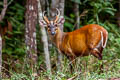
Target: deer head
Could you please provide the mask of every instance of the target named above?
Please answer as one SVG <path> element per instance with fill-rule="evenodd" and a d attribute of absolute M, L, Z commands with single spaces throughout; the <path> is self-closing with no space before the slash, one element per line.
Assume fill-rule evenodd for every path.
<path fill-rule="evenodd" d="M 47 28 L 48 33 L 51 35 L 55 35 L 56 34 L 58 29 L 60 26 L 60 25 L 64 24 L 64 20 L 65 21 L 63 17 L 60 17 L 60 12 L 56 7 L 57 13 L 55 20 L 51 20 L 49 21 L 47 17 L 48 16 L 45 16 L 46 11 L 43 12 L 43 20 L 40 21 L 40 25 L 42 26 L 46 26 Z"/>

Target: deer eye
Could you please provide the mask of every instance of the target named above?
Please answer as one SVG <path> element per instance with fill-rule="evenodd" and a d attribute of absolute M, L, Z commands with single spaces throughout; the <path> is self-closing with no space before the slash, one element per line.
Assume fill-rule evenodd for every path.
<path fill-rule="evenodd" d="M 48 28 L 48 31 L 50 31 L 50 28 Z"/>
<path fill-rule="evenodd" d="M 55 24 L 55 27 L 57 27 L 57 24 Z"/>
<path fill-rule="evenodd" d="M 50 27 L 50 24 L 48 24 L 47 27 Z"/>

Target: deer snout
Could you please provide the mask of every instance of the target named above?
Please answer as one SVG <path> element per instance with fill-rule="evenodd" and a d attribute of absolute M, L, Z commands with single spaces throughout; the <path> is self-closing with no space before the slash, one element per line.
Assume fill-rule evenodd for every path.
<path fill-rule="evenodd" d="M 55 35 L 55 32 L 51 32 L 51 35 Z"/>
<path fill-rule="evenodd" d="M 55 35 L 56 34 L 55 29 L 53 26 L 51 29 L 51 35 Z"/>

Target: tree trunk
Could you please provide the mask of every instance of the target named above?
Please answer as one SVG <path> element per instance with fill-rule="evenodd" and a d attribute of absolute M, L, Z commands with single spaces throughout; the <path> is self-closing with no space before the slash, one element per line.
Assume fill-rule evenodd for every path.
<path fill-rule="evenodd" d="M 59 2 L 59 0 L 52 0 L 51 5 L 50 18 L 55 19 L 56 13 L 56 8 L 58 8 Z"/>
<path fill-rule="evenodd" d="M 50 75 L 51 73 L 51 68 L 50 59 L 48 45 L 48 41 L 46 32 L 45 27 L 41 27 L 43 26 L 39 27 L 41 28 L 42 40 L 44 47 L 45 61 L 47 70 L 50 71 Z M 43 20 L 41 6 L 40 1 L 38 0 L 38 13 L 39 19 L 38 19 L 40 23 L 40 20 Z"/>
<path fill-rule="evenodd" d="M 7 0 L 3 0 L 3 8 L 0 15 L 0 22 L 3 20 L 6 13 L 7 8 L 8 4 L 7 5 Z M 3 34 L 0 34 L 0 80 L 2 80 L 2 40 L 1 35 Z"/>
<path fill-rule="evenodd" d="M 117 22 L 120 29 L 120 0 L 119 0 L 118 4 L 119 3 L 118 15 L 118 17 L 117 20 L 118 18 Z"/>
<path fill-rule="evenodd" d="M 120 11 L 120 0 L 119 1 L 119 13 Z"/>
<path fill-rule="evenodd" d="M 14 1 L 12 0 L 8 2 L 8 0 L 3 0 L 3 9 L 1 11 L 0 17 L 0 21 L 2 21 L 6 13 L 7 7 Z"/>
<path fill-rule="evenodd" d="M 7 8 L 8 4 L 7 6 L 7 0 L 3 0 L 3 8 L 0 15 L 0 21 L 2 21 L 5 15 Z"/>
<path fill-rule="evenodd" d="M 0 34 L 0 80 L 2 79 L 2 39 Z"/>
<path fill-rule="evenodd" d="M 74 4 L 74 8 L 75 18 L 76 23 L 75 21 L 75 29 L 79 29 L 80 24 L 80 20 L 79 11 L 79 4 L 75 2 Z"/>
<path fill-rule="evenodd" d="M 65 17 L 64 16 L 64 6 L 65 0 L 59 0 L 59 8 L 61 12 L 61 16 Z M 61 28 L 62 32 L 64 27 L 63 26 L 65 25 L 61 25 Z"/>
<path fill-rule="evenodd" d="M 58 8 L 60 10 L 61 16 L 64 16 L 64 5 L 65 1 L 63 0 L 52 0 L 51 7 L 51 14 L 50 18 L 51 16 L 54 20 L 56 13 L 56 8 Z M 60 53 L 58 55 L 58 60 L 57 67 L 60 71 L 62 64 L 62 55 L 60 51 L 59 50 L 56 52 Z M 60 28 L 63 32 L 63 25 L 61 25 Z"/>
<path fill-rule="evenodd" d="M 26 0 L 26 6 L 25 21 L 25 41 L 27 49 L 27 57 L 28 55 L 27 59 L 34 73 L 36 72 L 35 66 L 37 63 L 37 50 L 36 35 L 36 30 L 37 16 L 37 0 Z"/>

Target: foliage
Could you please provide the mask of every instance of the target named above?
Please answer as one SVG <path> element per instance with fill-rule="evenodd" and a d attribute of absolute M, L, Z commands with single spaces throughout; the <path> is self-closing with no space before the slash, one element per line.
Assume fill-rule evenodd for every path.
<path fill-rule="evenodd" d="M 15 55 L 13 56 L 17 58 L 24 55 L 25 53 L 24 38 L 24 20 L 23 22 L 24 18 L 24 14 L 25 8 L 20 4 L 15 2 L 11 4 L 13 4 L 13 6 L 10 6 L 7 11 L 5 18 L 7 20 L 12 24 L 12 27 L 13 31 L 11 32 L 7 32 L 12 35 L 11 36 L 11 37 L 6 36 L 8 35 L 3 36 L 5 39 L 5 46 L 3 48 L 3 53 L 7 54 L 11 56 L 11 55 Z"/>

